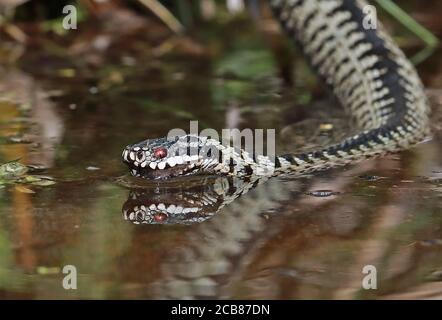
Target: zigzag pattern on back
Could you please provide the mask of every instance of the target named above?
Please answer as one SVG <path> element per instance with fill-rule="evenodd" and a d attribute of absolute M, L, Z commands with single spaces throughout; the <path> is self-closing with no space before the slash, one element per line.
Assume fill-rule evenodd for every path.
<path fill-rule="evenodd" d="M 348 162 L 404 148 L 423 139 L 427 133 L 428 109 L 422 85 L 412 65 L 386 34 L 379 23 L 376 30 L 363 28 L 364 17 L 363 6 L 367 3 L 348 0 L 294 0 L 290 1 L 276 0 L 271 3 L 285 30 L 301 47 L 313 67 L 331 88 L 343 106 L 346 107 L 358 125 L 367 131 L 347 139 L 340 144 L 323 149 L 314 153 L 282 156 L 281 172 L 292 170 L 291 166 L 299 167 L 296 172 L 306 172 L 313 171 L 331 162 L 335 164 Z"/>

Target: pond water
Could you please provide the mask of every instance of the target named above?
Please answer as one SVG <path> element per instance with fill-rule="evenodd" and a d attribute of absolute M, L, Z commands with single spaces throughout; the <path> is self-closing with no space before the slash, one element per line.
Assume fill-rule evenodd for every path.
<path fill-rule="evenodd" d="M 144 183 L 127 175 L 127 169 L 121 162 L 121 152 L 126 145 L 148 138 L 165 136 L 171 128 L 189 129 L 189 120 L 199 120 L 199 128 L 276 128 L 277 151 L 293 151 L 318 145 L 348 134 L 352 129 L 337 105 L 315 81 L 299 55 L 288 47 L 285 39 L 268 30 L 260 30 L 250 20 L 198 33 L 201 43 L 175 38 L 153 49 L 137 39 L 114 48 L 103 62 L 95 51 L 71 56 L 41 48 L 27 52 L 15 66 L 3 66 L 0 78 L 0 163 L 19 159 L 20 163 L 37 166 L 33 174 L 52 178 L 56 184 L 45 186 L 2 180 L 0 192 L 0 298 L 119 298 L 198 298 L 343 299 L 442 298 L 442 123 L 439 111 L 442 103 L 442 52 L 437 53 L 420 67 L 433 107 L 434 138 L 408 151 L 298 180 L 269 180 L 222 209 L 205 222 L 188 225 L 155 225 L 131 223 L 122 212 L 133 205 L 135 191 L 138 206 L 183 201 L 182 195 L 199 197 L 198 183 L 186 179 L 166 184 Z M 63 286 L 65 266 L 75 266 L 78 279 L 77 290 L 66 290 Z M 372 274 L 376 270 L 376 290 L 363 289 L 364 277 Z M 215 181 L 204 181 L 204 188 L 214 188 Z"/>

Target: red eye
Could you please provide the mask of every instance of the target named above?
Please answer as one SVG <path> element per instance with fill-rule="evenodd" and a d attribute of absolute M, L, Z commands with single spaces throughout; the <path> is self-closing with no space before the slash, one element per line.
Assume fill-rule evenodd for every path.
<path fill-rule="evenodd" d="M 155 149 L 153 152 L 154 156 L 159 159 L 161 159 L 167 156 L 167 149 L 165 148 L 160 147 L 160 148 Z"/>
<path fill-rule="evenodd" d="M 156 223 L 157 222 L 162 222 L 166 221 L 168 217 L 167 214 L 163 213 L 158 213 L 153 216 L 153 217 Z"/>

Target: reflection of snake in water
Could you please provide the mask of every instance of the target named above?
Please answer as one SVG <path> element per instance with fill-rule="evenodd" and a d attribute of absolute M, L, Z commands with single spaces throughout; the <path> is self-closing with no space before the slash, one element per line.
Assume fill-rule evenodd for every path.
<path fill-rule="evenodd" d="M 164 253 L 153 282 L 149 286 L 149 295 L 153 298 L 228 298 L 234 297 L 240 283 L 254 286 L 268 282 L 261 277 L 248 279 L 247 270 L 269 240 L 276 236 L 287 223 L 286 217 L 300 208 L 305 208 L 313 212 L 333 201 L 333 197 L 318 199 L 306 196 L 307 190 L 327 182 L 318 178 L 304 180 L 290 180 L 274 179 L 250 189 L 253 184 L 236 177 L 217 177 L 200 185 L 175 185 L 159 189 L 152 188 L 133 190 L 123 207 L 123 218 L 135 224 L 195 224 L 177 231 L 181 238 L 171 243 L 171 250 Z M 348 178 L 338 177 L 332 180 L 334 188 L 340 191 L 348 189 L 353 180 Z M 354 176 L 366 171 L 370 166 L 347 171 L 346 175 Z M 279 272 L 277 268 L 268 271 L 276 276 Z M 346 204 L 354 203 L 354 199 L 346 198 Z M 246 196 L 236 199 L 241 194 L 248 192 Z M 266 291 L 265 297 L 269 297 L 270 292 Z M 277 294 L 278 290 L 273 290 L 271 294 Z M 214 215 L 223 208 L 222 213 Z M 210 219 L 205 223 L 198 223 Z"/>
<path fill-rule="evenodd" d="M 148 289 L 153 298 L 199 298 L 232 297 L 231 286 L 262 244 L 262 238 L 270 236 L 273 232 L 262 232 L 268 228 L 264 213 L 278 208 L 296 195 L 302 194 L 299 181 L 280 181 L 276 179 L 250 190 L 252 184 L 235 177 L 219 177 L 209 182 L 202 188 L 197 186 L 192 187 L 184 186 L 177 193 L 163 188 L 160 193 L 149 189 L 132 191 L 123 208 L 123 218 L 135 224 L 196 224 L 210 218 L 229 202 L 228 211 L 218 215 L 206 223 L 195 225 L 191 228 L 184 230 L 184 242 L 173 247 L 172 252 L 165 253 L 165 262 L 160 265 L 161 275 Z M 249 191 L 246 197 L 242 197 L 231 203 L 238 195 Z"/>
<path fill-rule="evenodd" d="M 290 36 L 299 43 L 312 66 L 331 88 L 341 103 L 354 119 L 361 131 L 357 135 L 349 137 L 341 142 L 312 152 L 277 156 L 273 158 L 249 153 L 245 151 L 222 145 L 217 140 L 189 135 L 178 137 L 174 139 L 151 139 L 128 146 L 123 152 L 123 159 L 134 176 L 153 179 L 165 179 L 178 176 L 203 174 L 216 175 L 229 175 L 239 177 L 271 177 L 286 174 L 296 177 L 321 170 L 404 149 L 423 140 L 428 133 L 428 106 L 421 82 L 414 68 L 402 52 L 378 24 L 376 29 L 364 28 L 364 2 L 357 0 L 270 0 L 276 16 Z"/>

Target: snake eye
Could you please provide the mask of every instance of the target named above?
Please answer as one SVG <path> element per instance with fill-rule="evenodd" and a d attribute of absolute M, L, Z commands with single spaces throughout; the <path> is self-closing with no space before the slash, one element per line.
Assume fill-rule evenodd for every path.
<path fill-rule="evenodd" d="M 167 220 L 168 216 L 167 214 L 163 213 L 158 213 L 154 215 L 153 218 L 156 221 L 154 222 L 162 223 L 160 222 L 165 222 Z"/>
<path fill-rule="evenodd" d="M 153 151 L 154 156 L 159 159 L 161 159 L 167 156 L 167 149 L 165 148 L 161 147 L 156 149 Z"/>

